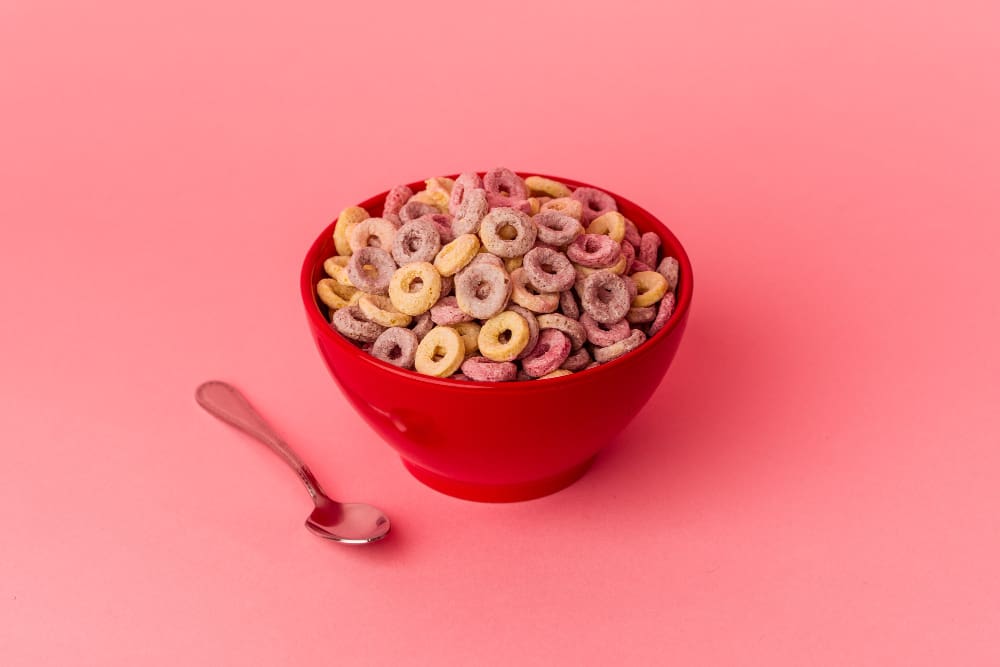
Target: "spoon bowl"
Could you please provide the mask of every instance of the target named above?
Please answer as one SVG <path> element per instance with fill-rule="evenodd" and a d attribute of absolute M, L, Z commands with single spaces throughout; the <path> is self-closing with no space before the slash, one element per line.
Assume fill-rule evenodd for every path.
<path fill-rule="evenodd" d="M 362 503 L 338 503 L 332 502 L 317 502 L 316 507 L 305 522 L 306 528 L 320 537 L 346 543 L 357 544 L 380 540 L 389 532 L 390 523 L 387 517 L 379 510 L 371 505 Z"/>

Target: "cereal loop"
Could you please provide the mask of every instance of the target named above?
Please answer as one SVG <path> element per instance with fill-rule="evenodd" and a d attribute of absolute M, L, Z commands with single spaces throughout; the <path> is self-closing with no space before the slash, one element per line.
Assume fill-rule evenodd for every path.
<path fill-rule="evenodd" d="M 329 277 L 335 279 L 341 286 L 353 286 L 347 273 L 346 268 L 350 261 L 350 256 L 336 256 L 327 259 L 324 263 L 324 270 Z"/>
<path fill-rule="evenodd" d="M 530 332 L 526 320 L 520 315 L 511 311 L 505 311 L 485 321 L 479 333 L 478 344 L 481 354 L 493 361 L 511 361 L 517 358 L 529 341 Z"/>
<path fill-rule="evenodd" d="M 596 234 L 607 235 L 616 242 L 620 243 L 624 240 L 625 234 L 625 218 L 619 213 L 612 211 L 603 214 L 591 221 L 587 227 L 587 234 Z"/>
<path fill-rule="evenodd" d="M 618 342 L 606 347 L 601 347 L 595 348 L 593 355 L 595 360 L 599 363 L 605 363 L 621 356 L 637 348 L 646 340 L 646 336 L 641 330 L 633 329 L 629 336 Z"/>
<path fill-rule="evenodd" d="M 534 313 L 516 304 L 508 305 L 508 310 L 522 316 L 528 325 L 529 335 L 528 341 L 523 349 L 519 354 L 517 358 L 522 358 L 530 353 L 537 342 L 540 332 L 540 328 L 538 320 Z"/>
<path fill-rule="evenodd" d="M 472 321 L 466 322 L 459 322 L 450 326 L 457 331 L 462 338 L 465 345 L 465 353 L 466 357 L 476 354 L 478 351 L 478 338 L 481 328 L 479 323 Z"/>
<path fill-rule="evenodd" d="M 674 293 L 668 292 L 661 301 L 659 307 L 656 317 L 649 327 L 649 335 L 652 336 L 660 330 L 669 320 L 674 310 L 675 304 L 675 298 Z"/>
<path fill-rule="evenodd" d="M 515 364 L 510 362 L 495 362 L 481 356 L 475 356 L 465 360 L 461 367 L 462 373 L 473 381 L 488 382 L 506 382 L 513 381 L 517 374 L 517 368 Z"/>
<path fill-rule="evenodd" d="M 396 232 L 392 247 L 392 257 L 399 266 L 415 262 L 430 262 L 434 259 L 441 247 L 440 237 L 437 226 L 427 221 L 418 219 L 404 224 Z"/>
<path fill-rule="evenodd" d="M 576 273 L 572 264 L 564 254 L 547 248 L 536 247 L 524 255 L 523 267 L 531 284 L 540 292 L 559 292 L 569 289 L 575 283 Z"/>
<path fill-rule="evenodd" d="M 622 319 L 630 308 L 630 299 L 629 292 L 625 279 L 608 271 L 598 271 L 586 277 L 583 281 L 581 299 L 583 310 L 595 320 L 604 324 L 610 324 Z"/>
<path fill-rule="evenodd" d="M 581 347 L 579 350 L 569 355 L 560 368 L 574 372 L 582 370 L 588 366 L 592 360 L 591 356 L 587 348 Z"/>
<path fill-rule="evenodd" d="M 637 286 L 637 293 L 632 302 L 632 307 L 643 307 L 650 306 L 659 301 L 667 291 L 668 284 L 666 279 L 660 274 L 654 271 L 644 271 L 633 274 L 630 278 Z"/>
<path fill-rule="evenodd" d="M 453 374 L 460 366 L 464 359 L 465 348 L 463 340 L 457 331 L 449 327 L 438 326 L 426 334 L 417 347 L 414 366 L 417 372 L 434 377 L 446 377 Z"/>
<path fill-rule="evenodd" d="M 463 201 L 457 208 L 452 224 L 453 234 L 458 235 L 469 233 L 478 234 L 481 222 L 489 210 L 489 206 L 485 191 L 480 188 L 468 191 Z"/>
<path fill-rule="evenodd" d="M 568 247 L 566 253 L 570 260 L 583 267 L 599 269 L 611 267 L 617 263 L 621 257 L 621 245 L 607 236 L 587 233 L 576 238 Z"/>
<path fill-rule="evenodd" d="M 537 237 L 540 242 L 558 247 L 566 246 L 573 242 L 583 232 L 583 228 L 577 219 L 554 210 L 543 210 L 531 218 L 537 227 Z"/>
<path fill-rule="evenodd" d="M 581 222 L 583 215 L 583 206 L 581 202 L 572 198 L 555 198 L 541 205 L 541 212 L 545 212 L 550 211 L 557 212 L 575 219 Z"/>
<path fill-rule="evenodd" d="M 567 376 L 573 374 L 573 372 L 567 369 L 560 368 L 538 378 L 539 380 L 550 379 Z"/>
<path fill-rule="evenodd" d="M 377 358 L 404 369 L 413 369 L 417 350 L 419 342 L 417 336 L 409 329 L 397 327 L 392 327 L 385 330 L 375 341 L 370 353 Z"/>
<path fill-rule="evenodd" d="M 351 232 L 357 224 L 370 217 L 368 213 L 364 208 L 356 206 L 351 206 L 343 210 L 338 217 L 333 236 L 336 250 L 338 255 L 345 256 L 349 256 L 352 252 L 349 241 Z"/>
<path fill-rule="evenodd" d="M 660 247 L 662 242 L 659 236 L 652 232 L 642 233 L 637 259 L 650 267 L 656 266 Z"/>
<path fill-rule="evenodd" d="M 397 227 L 383 218 L 368 218 L 358 223 L 350 233 L 349 244 L 352 252 L 356 253 L 366 247 L 374 247 L 382 249 L 388 252 L 392 249 Z"/>
<path fill-rule="evenodd" d="M 425 187 L 428 192 L 440 192 L 449 196 L 453 190 L 455 182 L 455 180 L 447 177 L 433 177 L 425 180 Z"/>
<path fill-rule="evenodd" d="M 571 344 L 568 338 L 561 332 L 555 329 L 544 329 L 541 333 L 537 344 L 531 354 L 522 359 L 522 367 L 525 373 L 532 377 L 539 378 L 559 368 L 569 356 L 571 349 Z"/>
<path fill-rule="evenodd" d="M 675 292 L 677 286 L 679 275 L 679 264 L 678 260 L 672 257 L 666 257 L 660 263 L 656 270 L 667 280 L 669 292 Z"/>
<path fill-rule="evenodd" d="M 351 304 L 351 298 L 357 291 L 355 287 L 345 286 L 330 277 L 319 281 L 317 285 L 317 294 L 321 301 L 330 309 L 335 310 L 345 307 Z"/>
<path fill-rule="evenodd" d="M 626 276 L 630 273 L 636 257 L 635 247 L 630 243 L 624 241 L 620 244 L 622 255 L 625 259 L 625 264 L 623 272 Z"/>
<path fill-rule="evenodd" d="M 411 199 L 399 209 L 398 214 L 402 222 L 406 223 L 426 215 L 431 215 L 440 213 L 439 209 L 435 206 L 419 201 L 415 201 Z"/>
<path fill-rule="evenodd" d="M 445 213 L 448 212 L 448 205 L 450 198 L 450 193 L 437 190 L 423 190 L 416 193 L 409 199 L 408 204 L 414 202 L 431 205 L 437 212 Z"/>
<path fill-rule="evenodd" d="M 497 208 L 490 211 L 481 221 L 479 233 L 483 246 L 490 252 L 502 258 L 511 258 L 523 255 L 531 249 L 536 240 L 537 230 L 529 217 L 525 214 L 510 208 Z M 513 234 L 512 238 L 506 239 L 501 234 L 502 230 L 507 232 L 509 227 Z"/>
<path fill-rule="evenodd" d="M 530 195 L 540 195 L 554 198 L 571 197 L 572 191 L 567 186 L 554 180 L 539 176 L 529 176 L 523 180 Z"/>
<path fill-rule="evenodd" d="M 588 187 L 579 187 L 572 193 L 572 198 L 580 202 L 582 209 L 582 214 L 581 221 L 587 225 L 596 218 L 610 211 L 617 211 L 617 205 L 614 199 L 606 193 L 597 189 Z M 624 228 L 622 231 L 622 239 L 624 235 Z M 618 241 L 623 240 L 618 237 Z"/>
<path fill-rule="evenodd" d="M 458 216 L 460 207 L 471 192 L 478 189 L 482 189 L 483 186 L 481 178 L 474 172 L 464 172 L 455 180 L 451 190 L 449 201 L 449 212 L 453 215 Z M 483 200 L 485 203 L 485 190 L 483 193 Z"/>
<path fill-rule="evenodd" d="M 529 205 L 530 209 L 528 212 L 531 217 L 535 215 L 540 211 L 541 203 L 539 199 L 535 197 L 529 197 L 527 201 Z"/>
<path fill-rule="evenodd" d="M 473 318 L 458 308 L 456 297 L 452 296 L 440 298 L 431 308 L 429 312 L 434 323 L 440 325 L 453 325 L 462 322 L 469 322 Z"/>
<path fill-rule="evenodd" d="M 632 245 L 634 250 L 639 248 L 641 241 L 641 236 L 635 224 L 626 218 L 625 221 L 625 234 L 624 241 Z"/>
<path fill-rule="evenodd" d="M 443 247 L 434 259 L 434 266 L 442 276 L 452 276 L 467 265 L 478 253 L 480 246 L 479 238 L 473 234 L 463 234 Z"/>
<path fill-rule="evenodd" d="M 512 285 L 511 298 L 515 303 L 536 313 L 552 313 L 559 307 L 559 293 L 539 293 L 529 284 L 528 277 L 523 268 L 519 268 L 510 274 L 510 278 Z"/>
<path fill-rule="evenodd" d="M 638 308 L 634 307 L 630 308 L 625 319 L 630 323 L 635 324 L 651 322 L 656 318 L 657 308 L 650 306 L 648 307 L 642 307 Z"/>
<path fill-rule="evenodd" d="M 459 309 L 477 319 L 487 319 L 494 316 L 504 310 L 510 297 L 512 289 L 512 281 L 503 268 L 484 261 L 470 266 L 455 275 L 455 293 Z"/>
<path fill-rule="evenodd" d="M 435 325 L 429 312 L 427 312 L 415 317 L 411 330 L 417 337 L 418 341 L 423 339 L 423 338 L 429 331 L 433 329 Z"/>
<path fill-rule="evenodd" d="M 580 319 L 580 323 L 586 333 L 587 340 L 592 344 L 603 347 L 611 345 L 620 341 L 629 336 L 630 332 L 629 322 L 623 319 L 611 324 L 603 324 L 593 319 L 590 315 L 585 313 Z"/>
<path fill-rule="evenodd" d="M 351 283 L 360 290 L 372 294 L 386 294 L 396 266 L 391 257 L 387 251 L 376 247 L 367 246 L 359 249 L 351 257 L 346 270 Z"/>
<path fill-rule="evenodd" d="M 562 313 L 571 319 L 578 320 L 580 316 L 580 308 L 572 292 L 567 290 L 560 294 L 560 306 L 559 308 Z"/>
<path fill-rule="evenodd" d="M 569 318 L 564 315 L 553 313 L 538 316 L 538 325 L 542 330 L 549 329 L 554 329 L 560 331 L 566 335 L 570 341 L 573 351 L 581 348 L 588 338 L 586 329 L 581 322 Z"/>
<path fill-rule="evenodd" d="M 504 261 L 504 268 L 509 274 L 523 266 L 523 256 L 519 257 L 509 258 Z"/>
<path fill-rule="evenodd" d="M 497 167 L 487 172 L 483 178 L 483 187 L 489 195 L 495 195 L 497 200 L 509 202 L 526 200 L 529 193 L 524 180 L 514 172 L 504 167 Z M 508 206 L 510 203 L 499 203 L 498 206 Z"/>
<path fill-rule="evenodd" d="M 366 319 L 357 304 L 336 310 L 333 316 L 332 324 L 342 335 L 354 341 L 371 343 L 375 341 L 383 331 L 383 327 Z"/>
<path fill-rule="evenodd" d="M 412 321 L 411 316 L 400 312 L 394 307 L 388 297 L 374 294 L 363 294 L 358 301 L 358 305 L 366 318 L 371 321 L 384 327 L 405 327 Z"/>
<path fill-rule="evenodd" d="M 413 316 L 425 313 L 436 303 L 440 296 L 441 290 L 441 277 L 430 263 L 424 262 L 415 262 L 398 268 L 392 276 L 389 286 L 389 296 L 393 305 L 401 312 Z"/>
<path fill-rule="evenodd" d="M 388 193 L 384 204 L 382 217 L 386 217 L 390 215 L 398 216 L 401 209 L 413 195 L 412 189 L 405 185 L 396 185 Z"/>
<path fill-rule="evenodd" d="M 455 236 L 452 230 L 452 219 L 450 215 L 441 213 L 434 213 L 421 216 L 416 220 L 433 224 L 438 232 L 441 243 L 445 244 L 454 240 Z"/>

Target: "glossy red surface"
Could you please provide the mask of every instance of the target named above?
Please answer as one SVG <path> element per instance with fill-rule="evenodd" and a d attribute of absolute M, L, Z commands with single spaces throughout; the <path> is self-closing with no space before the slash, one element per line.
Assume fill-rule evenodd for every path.
<path fill-rule="evenodd" d="M 677 258 L 680 265 L 677 308 L 666 327 L 632 353 L 593 369 L 550 380 L 492 384 L 432 378 L 397 368 L 359 350 L 329 326 L 315 297 L 314 286 L 324 275 L 322 261 L 335 253 L 332 237 L 335 222 L 323 230 L 308 252 L 301 273 L 301 293 L 311 333 L 328 368 L 348 399 L 381 437 L 399 453 L 408 470 L 422 482 L 446 494 L 472 500 L 498 502 L 525 500 L 553 493 L 581 477 L 593 459 L 639 412 L 660 384 L 678 348 L 689 316 L 694 277 L 689 259 L 677 238 L 652 214 L 613 192 L 620 211 L 643 231 L 655 231 L 663 241 L 664 252 Z M 373 215 L 380 214 L 385 192 L 360 204 Z M 574 187 L 588 184 L 551 176 Z M 664 437 L 669 437 L 669 425 L 665 425 Z M 422 181 L 410 185 L 422 189 Z"/>

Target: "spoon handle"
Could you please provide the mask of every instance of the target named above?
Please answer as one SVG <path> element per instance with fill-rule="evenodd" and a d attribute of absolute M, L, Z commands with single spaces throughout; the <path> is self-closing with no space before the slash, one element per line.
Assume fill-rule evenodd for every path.
<path fill-rule="evenodd" d="M 285 460 L 288 465 L 298 474 L 312 497 L 322 496 L 318 482 L 304 463 L 282 439 L 237 389 L 226 383 L 219 381 L 208 381 L 199 386 L 196 391 L 196 400 L 204 409 L 216 417 L 253 437 L 266 445 Z"/>

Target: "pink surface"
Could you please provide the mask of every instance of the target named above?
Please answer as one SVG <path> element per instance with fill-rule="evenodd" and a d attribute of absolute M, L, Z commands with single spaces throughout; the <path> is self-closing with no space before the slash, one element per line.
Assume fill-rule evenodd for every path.
<path fill-rule="evenodd" d="M 1000 315 L 995 292 L 1000 224 L 1000 15 L 996 3 L 810 2 L 551 3 L 425 4 L 366 10 L 365 3 L 100 3 L 100 9 L 42 0 L 0 4 L 0 220 L 2 225 L 0 427 L 0 665 L 389 664 L 711 664 L 994 665 L 1000 662 L 1000 474 Z M 298 267 L 310 238 L 341 208 L 400 180 L 497 164 L 572 176 L 617 190 L 665 218 L 690 251 L 699 278 L 688 332 L 666 381 L 650 405 L 579 484 L 543 500 L 505 506 L 472 504 L 436 494 L 412 479 L 341 398 L 309 339 L 296 294 Z M 302 527 L 309 498 L 275 457 L 198 410 L 192 390 L 209 377 L 240 385 L 303 453 L 335 496 L 377 502 L 395 524 L 388 542 L 365 549 L 320 542 Z"/>

